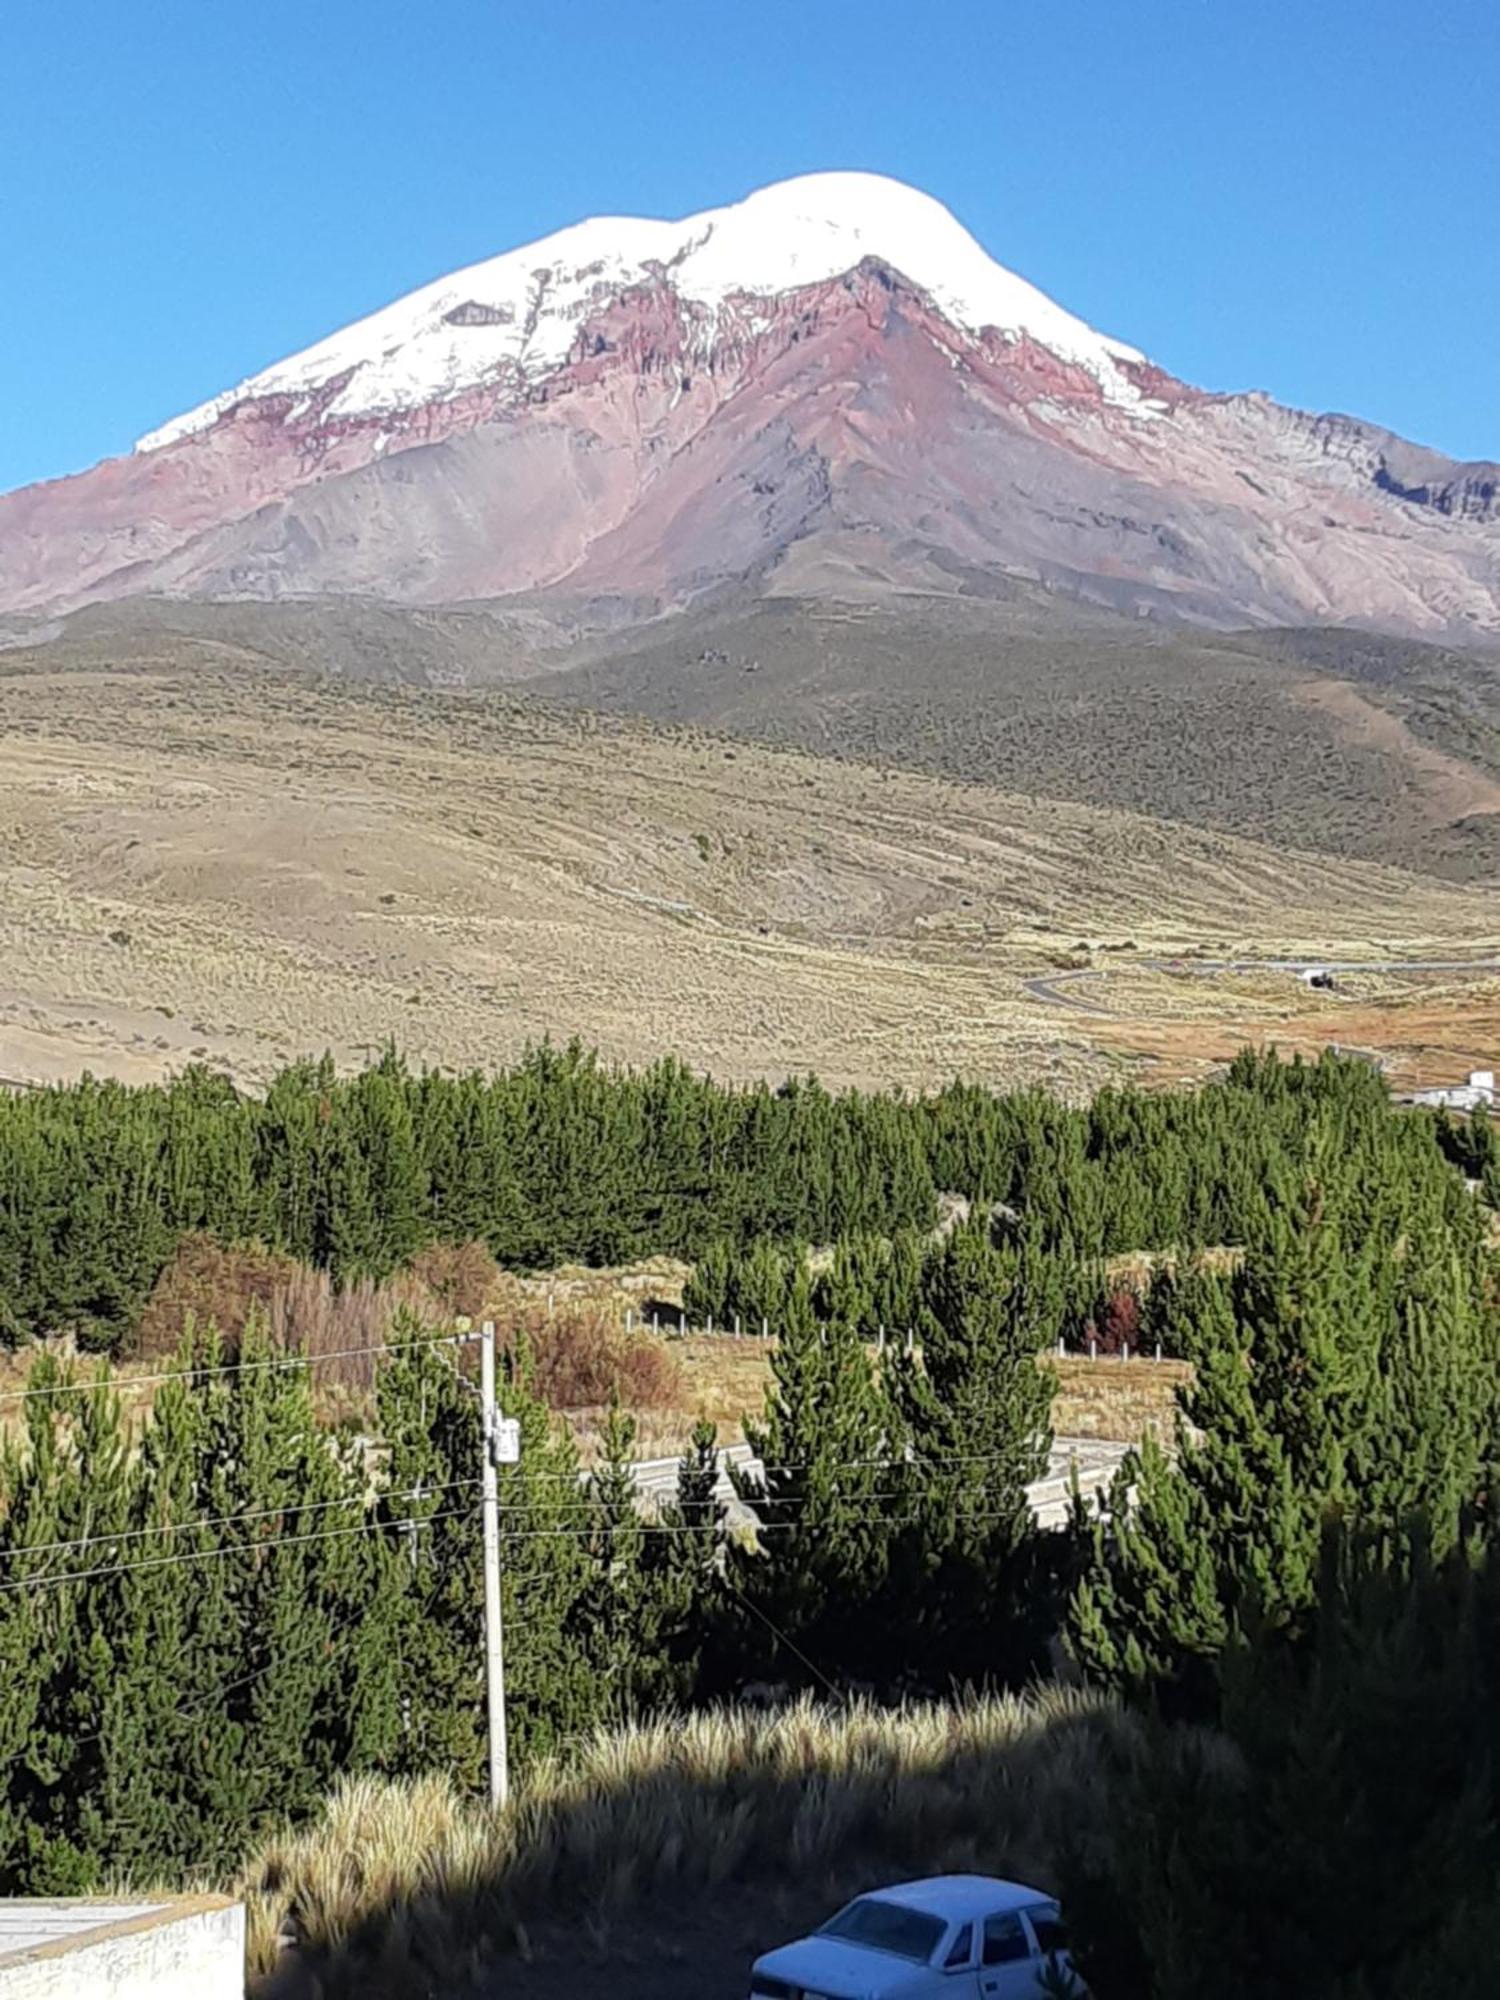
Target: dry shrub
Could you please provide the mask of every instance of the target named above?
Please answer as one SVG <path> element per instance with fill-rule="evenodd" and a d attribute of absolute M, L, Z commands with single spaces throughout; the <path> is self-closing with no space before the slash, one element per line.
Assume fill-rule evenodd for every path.
<path fill-rule="evenodd" d="M 1110 1292 L 1097 1316 L 1086 1323 L 1083 1333 L 1085 1344 L 1102 1356 L 1119 1356 L 1126 1353 L 1139 1353 L 1141 1342 L 1142 1303 L 1138 1293 L 1127 1285 L 1122 1285 Z"/>
<path fill-rule="evenodd" d="M 405 1270 L 382 1282 L 359 1278 L 340 1288 L 327 1273 L 259 1245 L 224 1245 L 204 1233 L 185 1236 L 153 1287 L 128 1350 L 133 1359 L 157 1359 L 175 1353 L 189 1325 L 218 1330 L 224 1360 L 237 1360 L 248 1325 L 256 1320 L 276 1352 L 306 1355 L 314 1364 L 310 1377 L 317 1388 L 364 1392 L 373 1385 L 376 1354 L 398 1313 L 406 1311 L 420 1327 L 436 1326 L 452 1316 L 442 1296 L 412 1270 Z"/>
<path fill-rule="evenodd" d="M 586 1301 L 563 1304 L 551 1315 L 542 1304 L 519 1306 L 509 1316 L 503 1333 L 510 1348 L 524 1347 L 530 1353 L 535 1391 L 550 1408 L 561 1411 L 596 1407 L 616 1401 L 630 1409 L 668 1408 L 679 1398 L 679 1370 L 663 1342 L 641 1331 L 628 1331 L 605 1307 Z"/>
<path fill-rule="evenodd" d="M 364 1392 L 373 1388 L 379 1348 L 388 1340 L 392 1324 L 399 1313 L 406 1312 L 418 1328 L 436 1327 L 449 1317 L 431 1291 L 407 1271 L 381 1282 L 360 1278 L 339 1289 L 327 1273 L 298 1265 L 273 1294 L 264 1319 L 270 1340 L 277 1351 L 306 1355 L 312 1364 L 309 1377 L 316 1388 Z"/>
<path fill-rule="evenodd" d="M 435 1243 L 418 1252 L 405 1268 L 430 1293 L 450 1316 L 460 1316 L 479 1321 L 515 1282 L 507 1278 L 486 1244 L 477 1239 L 459 1243 Z"/>
<path fill-rule="evenodd" d="M 225 1246 L 204 1231 L 185 1235 L 153 1286 L 126 1350 L 129 1359 L 158 1359 L 176 1352 L 187 1323 L 217 1328 L 232 1359 L 252 1313 L 267 1314 L 277 1290 L 293 1279 L 300 1268 L 294 1258 L 256 1244 Z"/>

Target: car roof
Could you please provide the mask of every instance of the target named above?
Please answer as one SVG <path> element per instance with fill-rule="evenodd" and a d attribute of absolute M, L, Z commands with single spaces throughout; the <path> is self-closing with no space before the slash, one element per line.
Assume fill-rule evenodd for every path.
<path fill-rule="evenodd" d="M 895 1902 L 951 1920 L 963 1920 L 1052 1900 L 1044 1890 L 1007 1880 L 971 1874 L 956 1874 L 897 1883 L 866 1892 L 866 1896 Z"/>

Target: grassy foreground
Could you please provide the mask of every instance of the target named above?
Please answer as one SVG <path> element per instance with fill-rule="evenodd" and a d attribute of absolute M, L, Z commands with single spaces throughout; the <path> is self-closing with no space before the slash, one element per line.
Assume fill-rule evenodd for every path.
<path fill-rule="evenodd" d="M 238 1887 L 249 1907 L 252 1973 L 265 1976 L 276 1963 L 278 1937 L 298 1941 L 262 1992 L 319 1994 L 322 2000 L 417 1993 L 510 1990 L 504 1962 L 547 1957 L 550 1933 L 566 1945 L 574 1978 L 580 1923 L 599 1957 L 611 1954 L 656 1909 L 678 1928 L 709 1898 L 762 1919 L 761 1943 L 775 1942 L 780 1924 L 882 1878 L 967 1868 L 1049 1882 L 1062 1844 L 1102 1840 L 1118 1775 L 1146 1750 L 1136 1721 L 1100 1698 L 1051 1686 L 1029 1695 L 881 1711 L 861 1704 L 833 1711 L 805 1701 L 771 1715 L 727 1708 L 593 1736 L 566 1762 L 537 1769 L 507 1812 L 496 1816 L 435 1777 L 404 1783 L 348 1782 L 330 1800 L 321 1821 L 272 1841 L 249 1865 Z M 1220 1755 L 1210 1740 L 1183 1735 L 1182 1755 Z"/>

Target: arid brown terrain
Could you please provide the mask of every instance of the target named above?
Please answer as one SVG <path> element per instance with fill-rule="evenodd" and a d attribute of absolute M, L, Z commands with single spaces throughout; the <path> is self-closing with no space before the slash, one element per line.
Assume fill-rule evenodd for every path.
<path fill-rule="evenodd" d="M 76 663 L 59 647 L 0 655 L 0 1074 L 27 1082 L 94 1071 L 143 1080 L 197 1059 L 255 1084 L 288 1060 L 327 1048 L 350 1064 L 390 1041 L 424 1063 L 495 1064 L 541 1036 L 580 1037 L 617 1060 L 645 1061 L 668 1049 L 731 1078 L 815 1070 L 830 1081 L 925 1086 L 955 1074 L 1079 1090 L 1112 1078 L 1199 1076 L 1248 1038 L 1314 1049 L 1330 1041 L 1388 1054 L 1397 1085 L 1446 1078 L 1491 1059 L 1500 1039 L 1500 980 L 1475 972 L 1353 974 L 1330 993 L 1309 991 L 1291 971 L 1194 972 L 1192 960 L 1500 958 L 1494 898 L 1478 888 L 1114 811 L 1008 794 L 984 785 L 551 707 L 511 695 L 386 688 L 218 663 L 212 646 L 138 648 L 129 670 Z M 1048 990 L 1047 974 L 1092 966 L 1088 983 Z"/>

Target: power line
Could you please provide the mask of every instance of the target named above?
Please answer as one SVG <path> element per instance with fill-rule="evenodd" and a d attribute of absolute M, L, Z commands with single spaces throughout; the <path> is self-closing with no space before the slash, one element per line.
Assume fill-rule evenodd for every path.
<path fill-rule="evenodd" d="M 363 1602 L 353 1606 L 325 1632 L 313 1634 L 309 1643 L 279 1653 L 251 1671 L 194 1697 L 158 1720 L 186 1720 L 203 1707 L 222 1703 L 226 1697 L 252 1684 L 291 1659 L 301 1658 L 336 1639 L 342 1638 L 363 1622 L 369 1607 Z M 71 1748 L 100 1742 L 108 1733 L 108 1729 L 101 1729 L 69 1739 Z M 29 1747 L 0 1760 L 0 1770 L 7 1769 L 30 1755 Z M 435 1593 L 422 1608 L 421 1615 L 430 1609 L 435 1600 Z"/>
<path fill-rule="evenodd" d="M 55 1588 L 108 1576 L 127 1575 L 176 1565 L 215 1560 L 231 1554 L 262 1553 L 394 1528 L 409 1530 L 470 1513 L 469 1507 L 458 1507 L 423 1516 L 384 1520 L 373 1518 L 353 1526 L 293 1536 L 286 1536 L 262 1543 L 240 1541 L 206 1551 L 192 1551 L 118 1564 L 106 1564 L 83 1570 L 47 1574 L 0 1583 L 0 1594 L 40 1588 Z"/>
<path fill-rule="evenodd" d="M 306 1504 L 289 1500 L 278 1505 L 219 1516 L 206 1516 L 136 1528 L 95 1533 L 74 1538 L 0 1548 L 0 1561 L 12 1561 L 31 1556 L 139 1540 L 158 1535 L 171 1535 L 218 1528 L 288 1514 L 314 1514 L 353 1504 L 349 1495 Z M 414 1500 L 458 1489 L 475 1487 L 481 1482 L 475 1477 L 384 1494 L 382 1500 Z"/>
<path fill-rule="evenodd" d="M 509 1540 L 550 1539 L 587 1540 L 604 1533 L 706 1537 L 717 1531 L 717 1524 L 662 1523 L 641 1519 L 613 1528 L 597 1522 L 588 1526 L 509 1530 Z M 862 1515 L 863 1524 L 884 1527 L 914 1525 L 926 1518 L 922 1513 L 892 1514 L 873 1512 Z M 758 1536 L 766 1533 L 799 1531 L 807 1525 L 802 1521 L 756 1521 L 744 1524 Z M 1015 1518 L 1008 1511 L 986 1514 L 965 1514 L 964 1525 L 1000 1523 Z"/>
<path fill-rule="evenodd" d="M 1010 1462 L 1010 1454 L 989 1453 L 902 1457 L 893 1454 L 863 1458 L 840 1458 L 835 1462 L 837 1471 L 899 1469 L 918 1473 Z M 719 1460 L 723 1469 L 744 1469 L 750 1477 L 803 1472 L 811 1469 L 809 1461 L 788 1461 L 765 1464 L 754 1458 L 735 1460 L 724 1457 Z M 558 1471 L 539 1471 L 528 1475 L 534 1480 L 571 1481 L 576 1475 Z M 637 1470 L 642 1463 L 657 1465 L 683 1462 L 677 1460 L 630 1461 Z M 576 1476 L 585 1479 L 595 1476 L 597 1468 L 590 1467 Z"/>
<path fill-rule="evenodd" d="M 733 1596 L 759 1619 L 779 1642 L 819 1680 L 826 1686 L 836 1699 L 841 1698 L 841 1691 L 829 1677 L 789 1636 L 726 1575 L 723 1579 Z"/>
<path fill-rule="evenodd" d="M 471 1516 L 471 1507 L 454 1507 L 428 1515 L 369 1520 L 350 1527 L 279 1538 L 261 1543 L 242 1541 L 206 1551 L 195 1551 L 0 1582 L 0 1594 L 59 1588 L 74 1584 L 173 1566 L 216 1560 L 228 1555 L 272 1553 L 276 1550 L 387 1530 L 417 1530 L 443 1520 Z M 667 1523 L 638 1519 L 614 1528 L 597 1520 L 586 1524 L 506 1529 L 505 1541 L 589 1541 L 605 1533 L 708 1538 L 722 1531 L 723 1523 Z M 918 1525 L 926 1516 L 922 1512 L 892 1513 L 867 1509 L 860 1517 L 861 1525 L 888 1528 Z M 806 1520 L 758 1519 L 745 1524 L 757 1539 L 765 1535 L 806 1531 Z M 1001 1524 L 1014 1520 L 1014 1512 L 965 1513 L 964 1526 Z"/>
<path fill-rule="evenodd" d="M 23 1402 L 39 1398 L 90 1394 L 110 1390 L 121 1392 L 139 1387 L 177 1381 L 197 1381 L 263 1370 L 313 1368 L 334 1360 L 379 1354 L 396 1354 L 429 1348 L 438 1349 L 468 1344 L 473 1336 L 457 1333 L 402 1342 L 385 1342 L 312 1354 L 277 1356 L 225 1364 L 214 1364 L 140 1375 L 120 1376 L 110 1373 L 88 1382 L 54 1384 L 0 1394 L 0 1404 Z"/>
<path fill-rule="evenodd" d="M 351 1505 L 348 1495 L 307 1503 L 291 1500 L 258 1509 L 82 1535 L 49 1541 L 0 1547 L 0 1562 L 14 1562 L 30 1557 L 222 1528 L 288 1514 L 309 1515 Z M 872 1459 L 840 1461 L 840 1470 L 861 1469 L 917 1475 L 1009 1463 L 1006 1454 L 969 1454 L 940 1459 Z M 593 1520 L 598 1501 L 586 1488 L 593 1475 L 538 1470 L 528 1475 L 531 1481 L 563 1482 L 581 1489 L 572 1510 Z M 379 1494 L 380 1501 L 411 1501 L 479 1486 L 480 1478 L 469 1477 Z M 778 1513 L 791 1507 L 814 1505 L 820 1496 L 807 1494 L 778 1496 L 765 1491 L 745 1503 Z M 749 1481 L 806 1469 L 793 1464 L 758 1466 L 746 1467 Z M 900 1492 L 876 1483 L 848 1501 L 900 1498 Z M 531 1511 L 535 1503 L 529 1499 L 498 1501 L 500 1516 Z M 983 1479 L 969 1483 L 969 1493 L 987 1493 L 989 1484 Z M 262 1544 L 244 1543 L 245 1548 L 277 1546 L 275 1542 Z M 637 1480 L 636 1491 L 646 1496 Z"/>

